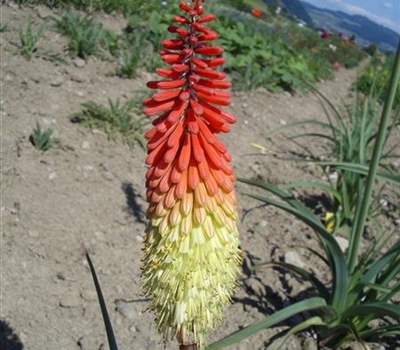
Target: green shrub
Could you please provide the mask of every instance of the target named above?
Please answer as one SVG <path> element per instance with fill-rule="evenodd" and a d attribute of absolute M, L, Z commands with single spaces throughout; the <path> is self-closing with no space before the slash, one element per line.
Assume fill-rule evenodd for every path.
<path fill-rule="evenodd" d="M 372 95 L 376 97 L 381 104 L 383 102 L 387 94 L 387 85 L 390 75 L 391 67 L 393 66 L 394 58 L 392 55 L 386 55 L 388 56 L 379 58 L 379 56 L 372 58 L 370 62 L 357 79 L 352 88 L 366 95 Z M 394 99 L 393 108 L 395 109 L 400 106 L 400 82 L 397 87 L 396 93 Z"/>
<path fill-rule="evenodd" d="M 93 18 L 87 15 L 83 17 L 71 11 L 63 12 L 61 19 L 57 20 L 55 26 L 56 30 L 69 38 L 68 45 L 69 54 L 73 57 L 77 56 L 84 59 L 91 55 L 95 55 L 99 53 L 99 46 L 101 39 L 103 39 L 105 35 L 105 31 L 102 26 L 103 25 L 94 22 Z"/>
<path fill-rule="evenodd" d="M 36 51 L 37 53 L 37 45 L 39 41 L 43 36 L 46 29 L 46 23 L 44 23 L 38 28 L 37 32 L 34 32 L 31 19 L 29 19 L 25 29 L 19 28 L 18 35 L 19 33 L 19 42 L 18 47 L 20 54 L 29 60 Z"/>

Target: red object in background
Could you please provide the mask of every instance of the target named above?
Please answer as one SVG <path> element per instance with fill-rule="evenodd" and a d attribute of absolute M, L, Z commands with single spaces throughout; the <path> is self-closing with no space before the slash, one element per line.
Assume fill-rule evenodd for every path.
<path fill-rule="evenodd" d="M 257 18 L 260 18 L 262 14 L 260 10 L 255 8 L 253 8 L 252 11 L 251 10 L 253 16 Z"/>
<path fill-rule="evenodd" d="M 333 65 L 333 69 L 337 72 L 338 71 L 341 69 L 341 65 L 340 63 L 336 61 Z"/>
<path fill-rule="evenodd" d="M 321 38 L 325 39 L 329 37 L 329 32 L 326 30 L 324 30 L 321 35 Z"/>

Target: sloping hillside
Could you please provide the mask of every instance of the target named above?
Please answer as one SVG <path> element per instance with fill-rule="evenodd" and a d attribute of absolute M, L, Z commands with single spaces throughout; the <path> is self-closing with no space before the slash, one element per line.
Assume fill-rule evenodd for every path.
<path fill-rule="evenodd" d="M 358 15 L 350 15 L 340 11 L 334 11 L 326 9 L 321 9 L 303 1 L 302 4 L 312 18 L 313 22 L 316 27 L 324 27 L 336 32 L 341 32 L 346 35 L 350 36 L 355 35 L 358 43 L 364 46 L 367 46 L 374 43 L 377 44 L 380 49 L 385 51 L 390 50 L 390 51 L 395 50 L 399 39 L 399 35 L 396 32 L 376 23 L 365 17 Z"/>

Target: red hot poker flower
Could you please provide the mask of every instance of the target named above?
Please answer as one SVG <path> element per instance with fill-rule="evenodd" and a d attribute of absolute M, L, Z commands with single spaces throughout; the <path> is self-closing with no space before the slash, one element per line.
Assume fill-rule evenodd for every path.
<path fill-rule="evenodd" d="M 253 8 L 252 11 L 251 10 L 253 16 L 257 18 L 260 18 L 262 14 L 260 10 L 256 8 Z"/>
<path fill-rule="evenodd" d="M 233 187 L 234 175 L 230 164 L 231 156 L 216 134 L 228 132 L 235 118 L 220 108 L 230 103 L 230 94 L 221 90 L 230 89 L 231 83 L 225 80 L 226 74 L 215 69 L 224 63 L 222 48 L 210 43 L 218 37 L 217 33 L 207 27 L 206 23 L 215 20 L 215 15 L 204 14 L 202 2 L 195 0 L 190 4 L 182 2 L 178 5 L 185 15 L 172 17 L 174 24 L 168 27 L 169 32 L 175 34 L 175 38 L 162 40 L 163 49 L 159 53 L 169 68 L 158 68 L 157 73 L 163 79 L 148 82 L 147 86 L 158 91 L 144 101 L 144 113 L 149 117 L 158 116 L 153 122 L 153 127 L 146 133 L 148 154 L 145 162 L 149 167 L 146 177 L 148 207 L 147 214 L 149 221 L 146 232 L 142 273 L 145 294 L 152 298 L 152 307 L 156 313 L 158 328 L 167 337 L 171 330 L 181 345 L 197 344 L 202 349 L 208 330 L 216 326 L 222 318 L 222 312 L 229 302 L 239 273 L 240 255 L 237 222 L 236 198 Z"/>

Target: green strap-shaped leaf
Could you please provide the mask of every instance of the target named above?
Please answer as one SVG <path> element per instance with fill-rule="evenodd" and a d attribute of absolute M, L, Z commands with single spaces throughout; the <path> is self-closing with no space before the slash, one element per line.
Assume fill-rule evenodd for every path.
<path fill-rule="evenodd" d="M 307 311 L 309 311 L 325 307 L 327 305 L 325 299 L 318 297 L 314 297 L 298 302 L 287 307 L 267 317 L 261 321 L 253 324 L 226 337 L 208 346 L 205 350 L 217 350 L 231 345 L 237 343 L 246 338 L 262 330 L 273 326 L 297 314 Z"/>
<path fill-rule="evenodd" d="M 365 165 L 357 164 L 342 162 L 332 162 L 326 161 L 328 162 L 315 162 L 318 164 L 328 166 L 333 166 L 337 168 L 356 173 L 361 174 L 366 176 L 368 173 L 369 168 Z M 400 177 L 390 173 L 381 171 L 377 171 L 377 176 L 379 179 L 388 181 L 397 185 L 400 185 Z"/>
<path fill-rule="evenodd" d="M 328 326 L 322 318 L 318 316 L 314 316 L 307 319 L 303 322 L 297 325 L 290 329 L 284 337 L 280 344 L 277 348 L 279 350 L 284 344 L 290 336 L 296 333 L 304 330 L 310 327 L 315 326 Z"/>
<path fill-rule="evenodd" d="M 400 305 L 386 303 L 384 302 L 370 302 L 370 303 L 355 305 L 350 307 L 344 312 L 342 316 L 342 320 L 360 316 L 368 316 L 370 315 L 375 317 L 373 318 L 381 318 L 387 316 L 400 320 Z"/>

